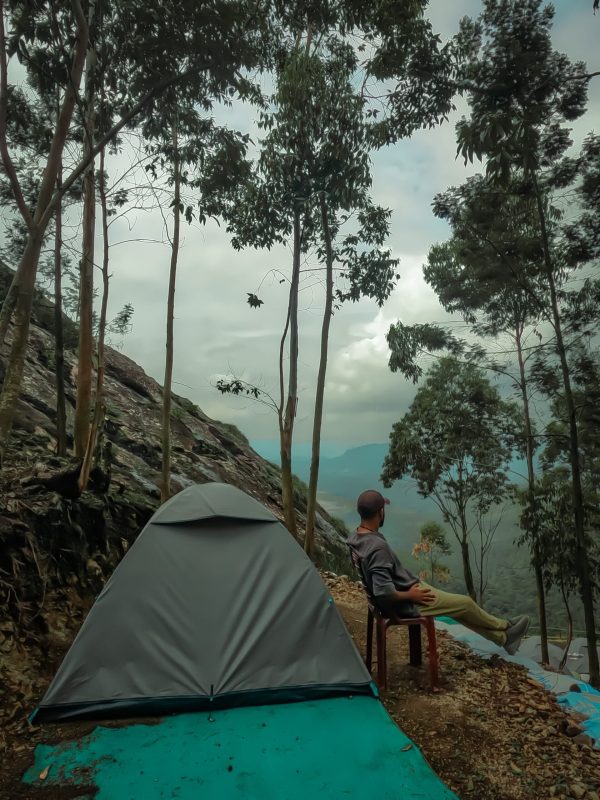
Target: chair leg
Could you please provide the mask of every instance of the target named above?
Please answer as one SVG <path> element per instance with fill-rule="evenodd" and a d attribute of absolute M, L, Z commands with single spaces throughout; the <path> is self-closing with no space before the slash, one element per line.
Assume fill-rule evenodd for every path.
<path fill-rule="evenodd" d="M 386 639 L 386 628 L 385 621 L 381 618 L 377 618 L 376 624 L 377 644 L 377 679 L 378 687 L 381 691 L 387 689 Z"/>
<path fill-rule="evenodd" d="M 373 615 L 370 608 L 368 612 L 367 625 L 366 658 L 365 660 L 366 666 L 370 674 L 372 674 L 372 662 L 373 640 L 373 624 L 374 622 Z"/>
<path fill-rule="evenodd" d="M 412 666 L 420 666 L 422 662 L 421 624 L 409 624 L 408 627 L 410 664 Z"/>
<path fill-rule="evenodd" d="M 439 688 L 438 661 L 438 657 L 436 636 L 434 618 L 432 617 L 426 619 L 426 624 L 428 639 L 428 660 L 430 683 L 431 689 L 434 691 Z"/>

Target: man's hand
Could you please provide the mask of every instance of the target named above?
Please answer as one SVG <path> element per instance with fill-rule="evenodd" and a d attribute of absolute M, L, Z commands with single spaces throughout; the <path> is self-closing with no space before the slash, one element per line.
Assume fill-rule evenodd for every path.
<path fill-rule="evenodd" d="M 419 584 L 415 584 L 405 593 L 407 599 L 416 604 L 421 605 L 429 605 L 435 601 L 435 594 L 428 588 L 424 588 Z"/>

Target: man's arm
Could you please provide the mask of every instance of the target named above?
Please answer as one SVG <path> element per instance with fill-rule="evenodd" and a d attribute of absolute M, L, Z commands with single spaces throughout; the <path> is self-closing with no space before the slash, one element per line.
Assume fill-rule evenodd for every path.
<path fill-rule="evenodd" d="M 435 601 L 435 596 L 430 589 L 421 587 L 418 583 L 412 586 L 408 591 L 398 591 L 396 590 L 391 594 L 386 595 L 386 599 L 401 601 L 409 601 L 419 605 L 427 605 Z"/>
<path fill-rule="evenodd" d="M 397 591 L 392 579 L 393 563 L 389 555 L 383 547 L 372 551 L 367 557 L 365 567 L 371 578 L 373 596 L 387 601 L 406 602 L 412 602 L 419 605 L 426 605 L 434 601 L 434 596 L 430 589 L 421 588 L 418 582 L 405 591 Z"/>

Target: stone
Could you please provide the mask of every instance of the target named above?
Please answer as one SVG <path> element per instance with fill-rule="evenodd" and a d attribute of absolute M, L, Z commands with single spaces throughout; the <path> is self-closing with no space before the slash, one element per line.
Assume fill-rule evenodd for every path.
<path fill-rule="evenodd" d="M 569 722 L 566 726 L 565 731 L 564 731 L 567 736 L 572 738 L 582 733 L 583 733 L 583 729 L 579 725 Z"/>
<path fill-rule="evenodd" d="M 591 748 L 594 746 L 594 740 L 588 735 L 584 733 L 581 733 L 572 738 L 574 742 L 581 746 L 585 746 Z"/>

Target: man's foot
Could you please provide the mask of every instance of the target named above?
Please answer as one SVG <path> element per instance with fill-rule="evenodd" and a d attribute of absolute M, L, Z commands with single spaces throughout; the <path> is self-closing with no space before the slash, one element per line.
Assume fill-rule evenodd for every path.
<path fill-rule="evenodd" d="M 506 641 L 503 648 L 511 655 L 514 655 L 518 650 L 523 636 L 527 633 L 530 623 L 530 619 L 528 615 L 523 615 L 513 620 L 509 620 L 509 625 L 506 631 Z"/>

